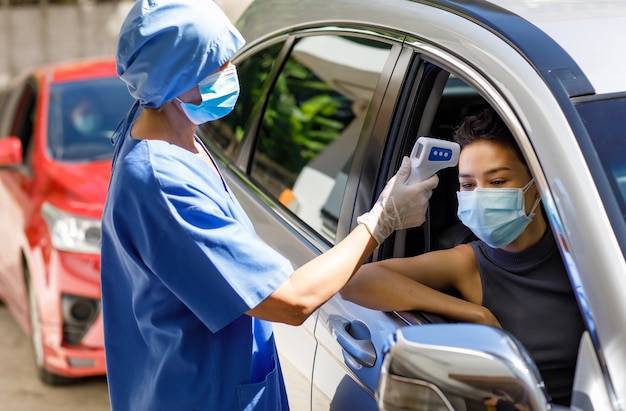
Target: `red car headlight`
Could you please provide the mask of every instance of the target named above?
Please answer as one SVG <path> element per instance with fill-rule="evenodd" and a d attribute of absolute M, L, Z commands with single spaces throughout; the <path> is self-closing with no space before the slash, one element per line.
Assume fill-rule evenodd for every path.
<path fill-rule="evenodd" d="M 74 215 L 61 210 L 48 203 L 42 205 L 42 214 L 49 227 L 53 246 L 59 250 L 66 251 L 84 253 L 100 253 L 101 220 L 97 219 L 92 219 Z"/>

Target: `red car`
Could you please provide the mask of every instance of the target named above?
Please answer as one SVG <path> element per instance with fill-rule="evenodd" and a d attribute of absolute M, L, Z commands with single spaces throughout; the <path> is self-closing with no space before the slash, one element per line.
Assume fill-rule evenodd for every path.
<path fill-rule="evenodd" d="M 43 381 L 49 384 L 59 384 L 87 376 L 101 375 L 105 373 L 102 321 L 100 306 L 100 221 L 109 181 L 113 147 L 109 136 L 132 105 L 132 99 L 124 83 L 116 76 L 114 59 L 99 59 L 49 65 L 31 70 L 19 77 L 0 96 L 0 297 L 32 341 L 36 366 Z"/>

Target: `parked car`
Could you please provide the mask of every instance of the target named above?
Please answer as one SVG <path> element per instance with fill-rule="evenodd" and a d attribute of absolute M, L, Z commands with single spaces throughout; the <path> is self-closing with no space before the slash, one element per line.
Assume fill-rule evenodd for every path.
<path fill-rule="evenodd" d="M 0 99 L 0 242 L 0 296 L 22 329 L 29 335 L 32 342 L 36 366 L 43 381 L 50 384 L 64 383 L 83 376 L 103 375 L 105 371 L 99 276 L 100 220 L 108 186 L 113 148 L 110 137 L 117 124 L 130 108 L 132 99 L 125 85 L 116 75 L 114 59 L 108 58 L 55 64 L 35 68 L 24 73 L 11 84 Z"/>
<path fill-rule="evenodd" d="M 223 120 L 202 125 L 198 132 L 222 164 L 225 177 L 252 219 L 260 236 L 298 266 L 330 248 L 356 225 L 356 217 L 368 210 L 419 135 L 450 139 L 454 128 L 464 116 L 486 105 L 493 107 L 510 127 L 531 169 L 588 327 L 581 341 L 571 410 L 623 410 L 626 403 L 626 221 L 626 77 L 622 73 L 626 58 L 621 42 L 626 36 L 626 5 L 618 1 L 518 1 L 302 0 L 295 2 L 255 0 L 237 23 L 248 44 L 233 58 L 240 76 L 241 94 L 236 110 Z M 470 372 L 475 380 L 505 381 L 524 388 L 533 410 L 550 408 L 531 360 L 506 337 L 480 325 L 453 324 L 424 312 L 382 312 L 364 308 L 335 295 L 300 327 L 274 326 L 292 409 L 301 410 L 385 410 L 469 409 L 466 396 L 480 394 L 480 389 L 453 390 L 449 380 L 432 377 Z M 432 196 L 428 218 L 422 227 L 396 233 L 377 249 L 371 260 L 422 253 L 467 240 L 456 215 L 457 170 L 441 170 L 440 183 Z M 406 365 L 403 375 L 389 363 Z M 465 338 L 469 334 L 482 337 L 477 341 Z"/>

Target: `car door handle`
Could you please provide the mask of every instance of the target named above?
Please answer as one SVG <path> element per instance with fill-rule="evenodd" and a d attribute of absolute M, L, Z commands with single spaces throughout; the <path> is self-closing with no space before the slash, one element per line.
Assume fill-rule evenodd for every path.
<path fill-rule="evenodd" d="M 371 334 L 366 324 L 359 320 L 349 321 L 341 316 L 333 315 L 329 319 L 328 323 L 331 331 L 342 348 L 346 352 L 360 364 L 366 367 L 373 367 L 376 362 L 377 357 L 375 348 L 371 340 Z"/>

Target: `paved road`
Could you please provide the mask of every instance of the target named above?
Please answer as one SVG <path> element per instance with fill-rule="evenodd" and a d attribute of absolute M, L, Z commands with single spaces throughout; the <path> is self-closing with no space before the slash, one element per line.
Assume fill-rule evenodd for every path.
<path fill-rule="evenodd" d="M 13 319 L 5 306 L 0 303 L 0 410 L 5 411 L 75 411 L 79 410 L 100 411 L 110 411 L 106 382 L 104 378 L 97 378 L 89 379 L 73 385 L 58 387 L 47 386 L 39 380 L 33 363 L 30 341 Z"/>

